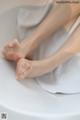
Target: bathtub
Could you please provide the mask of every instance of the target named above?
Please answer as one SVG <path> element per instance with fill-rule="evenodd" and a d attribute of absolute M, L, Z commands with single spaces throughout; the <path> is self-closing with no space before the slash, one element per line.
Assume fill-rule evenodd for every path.
<path fill-rule="evenodd" d="M 0 69 L 0 91 L 0 117 L 2 113 L 5 113 L 7 115 L 7 119 L 10 120 L 80 120 L 80 94 L 74 95 L 56 95 L 50 94 L 41 89 L 35 80 L 32 79 L 24 81 L 18 81 L 13 79 L 13 74 L 12 76 L 6 68 L 4 76 L 2 76 L 2 70 Z M 4 43 L 9 41 L 16 37 L 17 37 L 17 31 L 16 22 L 17 14 L 19 7 L 20 7 L 24 5 L 31 4 L 31 0 L 0 0 L 0 47 L 1 49 L 4 44 Z M 35 4 L 40 1 L 35 0 L 36 3 Z M 6 66 L 2 66 L 4 70 Z M 0 62 L 1 66 L 3 63 Z M 32 1 L 33 3 L 33 0 Z"/>

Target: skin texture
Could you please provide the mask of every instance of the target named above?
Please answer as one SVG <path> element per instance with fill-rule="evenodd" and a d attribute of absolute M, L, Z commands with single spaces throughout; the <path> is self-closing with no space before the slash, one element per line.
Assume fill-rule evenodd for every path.
<path fill-rule="evenodd" d="M 22 44 L 17 41 L 19 40 L 15 39 L 14 40 L 10 42 L 5 45 L 3 51 L 2 52 L 5 58 L 12 61 L 18 61 L 18 59 L 23 58 L 25 58 L 26 56 L 25 50 Z M 27 58 L 31 58 L 32 56 L 31 55 L 33 54 L 30 55 L 29 49 L 30 51 L 30 45 L 32 45 L 28 42 L 30 41 L 26 41 L 26 50 L 28 54 L 27 54 Z"/>
<path fill-rule="evenodd" d="M 80 41 L 76 39 L 78 37 L 74 37 L 74 42 L 72 41 L 73 39 L 73 37 L 66 43 L 64 45 L 55 55 L 51 56 L 45 60 L 35 61 L 33 61 L 25 59 L 25 57 L 30 58 L 30 57 L 33 53 L 35 49 L 39 46 L 42 41 L 47 39 L 48 38 L 55 32 L 60 28 L 76 17 L 80 14 L 80 5 L 56 5 L 55 3 L 55 11 L 53 8 L 51 11 L 44 21 L 41 23 L 30 38 L 23 40 L 20 44 L 16 39 L 9 43 L 5 45 L 4 49 L 3 50 L 4 57 L 9 60 L 12 60 L 17 62 L 17 66 L 16 71 L 17 75 L 17 79 L 23 79 L 27 77 L 34 77 L 42 75 L 47 73 L 51 71 L 57 67 L 58 65 L 62 63 L 68 59 L 74 54 L 78 52 L 79 52 L 78 49 L 80 45 Z M 79 33 L 78 31 L 78 35 L 79 37 Z"/>
<path fill-rule="evenodd" d="M 37 47 L 41 44 L 39 43 L 42 43 L 42 41 L 47 39 L 48 38 L 61 27 L 68 23 L 68 22 L 74 18 L 79 15 L 80 11 L 80 5 L 68 5 L 64 4 L 66 5 L 55 5 L 55 10 L 54 7 L 46 18 L 38 27 L 30 38 L 28 38 L 29 40 L 26 39 L 24 40 L 20 43 L 19 44 L 18 40 L 14 40 L 11 42 L 5 45 L 3 52 L 6 59 L 15 61 L 20 58 L 22 57 L 23 59 L 26 55 L 29 58 Z"/>
<path fill-rule="evenodd" d="M 69 39 L 68 41 L 64 43 L 63 47 L 57 51 L 57 53 L 53 55 L 48 58 L 43 60 L 33 61 L 27 60 L 23 58 L 18 61 L 17 67 L 16 71 L 17 69 L 17 79 L 22 80 L 20 79 L 25 79 L 26 77 L 31 78 L 35 77 L 40 76 L 49 72 L 50 72 L 55 69 L 59 65 L 63 63 L 67 60 L 71 58 L 71 57 L 77 53 L 80 53 L 80 25 L 77 29 Z"/>

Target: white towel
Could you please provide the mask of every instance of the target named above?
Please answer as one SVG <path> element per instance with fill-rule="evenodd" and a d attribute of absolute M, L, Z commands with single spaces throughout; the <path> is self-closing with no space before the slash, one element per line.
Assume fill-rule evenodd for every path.
<path fill-rule="evenodd" d="M 80 55 L 75 55 L 72 59 L 68 61 L 64 64 L 59 66 L 55 71 L 52 71 L 52 72 L 37 78 L 37 81 L 42 88 L 47 91 L 53 93 L 64 93 L 68 94 L 75 93 L 80 93 L 80 60 Z M 26 37 L 30 36 L 37 26 L 44 20 L 47 15 L 49 11 L 52 7 L 51 7 L 52 5 L 50 1 L 49 3 L 44 6 L 37 6 L 39 7 L 33 6 L 29 6 L 23 7 L 19 9 L 17 21 L 18 29 L 18 35 L 20 39 L 22 39 Z M 75 29 L 76 27 L 80 22 L 80 18 L 78 18 L 74 25 L 70 25 L 68 30 L 65 29 L 65 27 L 59 30 L 51 39 L 51 40 L 45 42 L 41 45 L 37 55 L 38 55 L 37 58 L 40 59 L 46 58 L 48 56 L 56 52 L 56 50 L 58 50 L 68 38 L 72 33 Z"/>

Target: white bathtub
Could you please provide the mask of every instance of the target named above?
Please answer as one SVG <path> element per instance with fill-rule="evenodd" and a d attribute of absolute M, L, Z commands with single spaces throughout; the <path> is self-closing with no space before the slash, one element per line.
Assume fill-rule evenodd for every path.
<path fill-rule="evenodd" d="M 5 70 L 5 73 L 3 77 L 2 74 L 2 70 L 0 69 L 0 91 L 0 115 L 2 112 L 6 112 L 8 115 L 8 120 L 80 120 L 80 97 L 79 93 L 78 95 L 53 95 L 46 92 L 41 89 L 34 80 L 18 81 L 14 79 L 13 75 L 9 73 L 9 71 Z M 17 30 L 16 25 L 16 19 L 18 7 L 29 3 L 32 1 L 30 0 L 0 0 L 0 47 L 2 47 L 5 42 L 13 38 L 17 37 L 16 30 Z M 1 65 L 3 64 L 1 63 L 0 63 Z M 3 68 L 4 70 L 4 65 Z M 10 76 L 8 75 L 10 74 Z"/>

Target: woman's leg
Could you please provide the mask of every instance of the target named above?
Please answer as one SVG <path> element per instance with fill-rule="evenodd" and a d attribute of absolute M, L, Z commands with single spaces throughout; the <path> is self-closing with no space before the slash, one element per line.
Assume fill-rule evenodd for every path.
<path fill-rule="evenodd" d="M 24 59 L 20 59 L 17 64 L 17 79 L 23 79 L 27 77 L 29 78 L 34 77 L 36 77 L 47 73 L 52 71 L 53 70 L 61 64 L 77 53 L 80 53 L 80 25 L 77 29 L 69 39 L 70 40 L 66 41 L 61 49 L 59 49 L 59 51 L 52 56 L 46 59 L 37 61 L 31 61 Z"/>
<path fill-rule="evenodd" d="M 33 52 L 39 45 L 42 41 L 47 39 L 50 36 L 57 30 L 61 27 L 65 25 L 67 23 L 74 18 L 79 15 L 80 11 L 80 5 L 76 4 L 77 5 L 71 4 L 73 5 L 66 4 L 62 5 L 64 4 L 55 4 L 55 8 L 54 6 L 53 8 L 49 14 L 46 18 L 38 27 L 33 34 L 29 39 L 30 40 L 25 40 L 27 39 L 23 40 L 20 44 L 17 40 L 14 40 L 14 41 L 7 44 L 4 48 L 4 52 L 3 52 L 5 57 L 10 60 L 14 60 L 18 59 L 22 57 L 23 59 L 26 56 L 28 56 L 33 53 Z"/>

